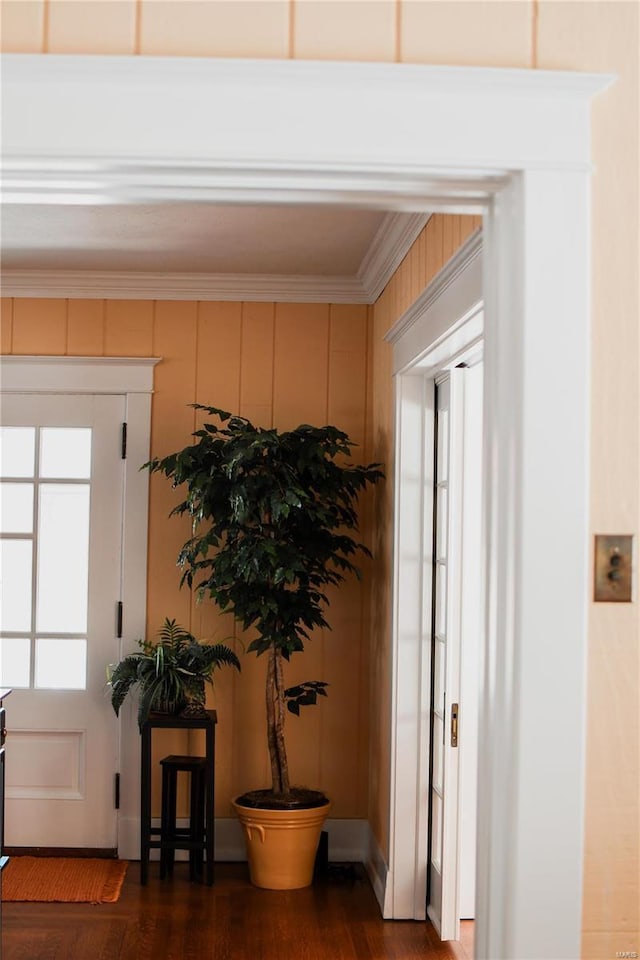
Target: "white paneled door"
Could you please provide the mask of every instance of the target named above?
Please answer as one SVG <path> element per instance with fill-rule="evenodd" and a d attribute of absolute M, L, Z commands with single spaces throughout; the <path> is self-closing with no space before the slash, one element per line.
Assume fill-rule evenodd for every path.
<path fill-rule="evenodd" d="M 106 686 L 106 666 L 118 660 L 117 605 L 121 595 L 122 521 L 124 473 L 121 446 L 125 401 L 123 396 L 5 394 L 2 398 L 0 437 L 1 547 L 0 684 L 12 689 L 8 736 L 6 840 L 8 846 L 116 848 L 117 824 L 114 796 L 115 775 L 118 769 L 118 729 Z"/>
<path fill-rule="evenodd" d="M 427 912 L 443 940 L 459 939 L 461 919 L 475 918 L 479 658 L 481 646 L 481 555 L 482 504 L 481 495 L 483 377 L 483 363 L 477 350 L 469 366 L 454 368 L 436 380 L 435 457 L 435 500 L 432 655 L 433 677 L 431 721 L 432 740 L 429 878 Z"/>

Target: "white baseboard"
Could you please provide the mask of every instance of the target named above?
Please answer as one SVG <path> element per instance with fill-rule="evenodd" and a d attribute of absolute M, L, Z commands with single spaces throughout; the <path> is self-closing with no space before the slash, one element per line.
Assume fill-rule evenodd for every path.
<path fill-rule="evenodd" d="M 367 857 L 364 861 L 368 876 L 381 910 L 383 917 L 389 916 L 388 906 L 385 902 L 387 890 L 392 889 L 388 882 L 389 876 L 388 866 L 367 821 L 368 845 Z"/>
<path fill-rule="evenodd" d="M 327 819 L 324 829 L 328 832 L 329 848 L 329 861 L 334 862 L 358 862 L 367 863 L 370 856 L 370 829 L 367 821 L 360 819 Z M 215 818 L 215 860 L 221 862 L 238 862 L 247 861 L 243 835 L 239 821 L 235 818 Z M 118 854 L 123 859 L 138 860 L 140 855 L 140 818 L 121 818 L 119 823 L 119 833 Z M 176 859 L 186 859 L 186 852 L 178 850 Z M 188 826 L 188 821 L 178 820 L 177 825 L 182 828 Z M 158 859 L 158 851 L 151 851 L 151 859 Z M 153 819 L 153 827 L 159 826 L 159 820 Z"/>

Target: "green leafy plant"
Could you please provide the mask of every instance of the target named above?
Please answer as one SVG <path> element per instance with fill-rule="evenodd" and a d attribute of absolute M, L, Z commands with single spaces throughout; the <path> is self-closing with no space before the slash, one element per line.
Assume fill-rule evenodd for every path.
<path fill-rule="evenodd" d="M 197 404 L 198 408 L 222 424 L 207 423 L 193 434 L 196 442 L 180 451 L 145 464 L 151 471 L 165 474 L 176 487 L 186 484 L 186 496 L 171 513 L 192 517 L 192 535 L 179 553 L 178 564 L 183 570 L 181 582 L 196 590 L 198 599 L 211 597 L 222 611 L 231 612 L 244 629 L 254 628 L 256 634 L 247 650 L 266 657 L 266 697 L 268 746 L 271 763 L 272 795 L 285 798 L 292 795 L 284 736 L 285 707 L 294 714 L 327 693 L 324 681 L 308 681 L 286 688 L 283 676 L 283 662 L 302 650 L 315 628 L 327 627 L 325 587 L 341 583 L 347 574 L 361 575 L 353 560 L 357 553 L 370 555 L 367 548 L 348 533 L 358 528 L 357 500 L 360 493 L 383 476 L 379 464 L 355 465 L 346 462 L 353 446 L 347 435 L 333 426 L 314 427 L 304 424 L 287 432 L 255 427 L 249 420 L 216 408 Z"/>
<path fill-rule="evenodd" d="M 205 683 L 213 683 L 213 674 L 216 668 L 227 664 L 240 670 L 240 663 L 235 653 L 225 645 L 201 643 L 190 633 L 174 621 L 167 618 L 158 633 L 158 641 L 138 640 L 139 650 L 126 656 L 116 665 L 111 666 L 108 671 L 108 682 L 111 688 L 111 703 L 117 716 L 126 697 L 135 686 L 139 687 L 138 722 L 141 729 L 151 711 L 178 713 L 185 710 L 195 713 L 204 709 L 206 694 Z"/>

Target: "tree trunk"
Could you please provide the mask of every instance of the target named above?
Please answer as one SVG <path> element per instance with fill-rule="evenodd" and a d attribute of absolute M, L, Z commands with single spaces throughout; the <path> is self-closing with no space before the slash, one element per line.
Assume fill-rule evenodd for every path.
<path fill-rule="evenodd" d="M 275 724 L 276 736 L 276 745 L 280 774 L 281 790 L 282 794 L 288 794 L 290 790 L 288 767 L 284 736 L 285 706 L 282 654 L 276 650 L 275 663 L 275 674 L 277 697 L 275 706 L 276 712 Z"/>
<path fill-rule="evenodd" d="M 266 687 L 267 724 L 268 744 L 271 767 L 272 783 L 272 789 L 275 794 L 288 794 L 290 790 L 287 759 L 284 738 L 284 711 L 285 707 L 283 674 L 282 669 L 282 656 L 273 643 L 269 651 Z"/>
<path fill-rule="evenodd" d="M 272 787 L 273 793 L 282 793 L 276 736 L 276 702 L 277 698 L 276 675 L 276 647 L 272 644 L 269 650 L 266 683 L 266 700 L 268 745 L 271 767 Z"/>

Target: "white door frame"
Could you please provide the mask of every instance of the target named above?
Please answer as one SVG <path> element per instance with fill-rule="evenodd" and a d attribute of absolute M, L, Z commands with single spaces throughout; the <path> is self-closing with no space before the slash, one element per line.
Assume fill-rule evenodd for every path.
<path fill-rule="evenodd" d="M 121 598 L 123 607 L 121 647 L 130 644 L 132 638 L 145 637 L 146 630 L 148 502 L 149 474 L 139 467 L 149 459 L 153 370 L 158 360 L 154 358 L 118 358 L 51 356 L 2 356 L 0 360 L 0 393 L 61 394 L 115 394 L 124 396 L 127 427 L 127 457 L 125 461 L 122 543 L 122 577 Z M 118 852 L 121 857 L 134 859 L 139 856 L 140 788 L 140 742 L 134 709 L 130 705 L 121 712 L 119 728 L 122 786 L 118 816 Z"/>
<path fill-rule="evenodd" d="M 393 628 L 393 718 L 398 717 L 402 705 L 402 724 L 395 723 L 391 748 L 392 829 L 390 846 L 393 882 L 387 885 L 385 913 L 397 917 L 425 919 L 429 854 L 427 843 L 429 823 L 429 766 L 430 744 L 434 486 L 433 461 L 435 430 L 434 385 L 439 374 L 456 363 L 472 350 L 481 350 L 483 335 L 483 291 L 482 238 L 479 232 L 473 235 L 386 336 L 393 345 L 396 409 L 395 502 Z"/>
<path fill-rule="evenodd" d="M 558 960 L 579 956 L 581 920 L 588 516 L 591 98 L 609 85 L 610 78 L 575 73 L 300 61 L 240 61 L 192 58 L 5 55 L 3 65 L 4 198 L 6 202 L 210 201 L 345 204 L 411 211 L 441 210 L 485 213 L 485 325 L 487 510 L 487 622 L 481 714 L 479 887 L 476 958 Z M 387 902 L 396 903 L 400 808 L 393 804 Z M 416 721 L 407 704 L 396 703 L 392 734 Z M 563 557 L 561 578 L 554 556 Z"/>

